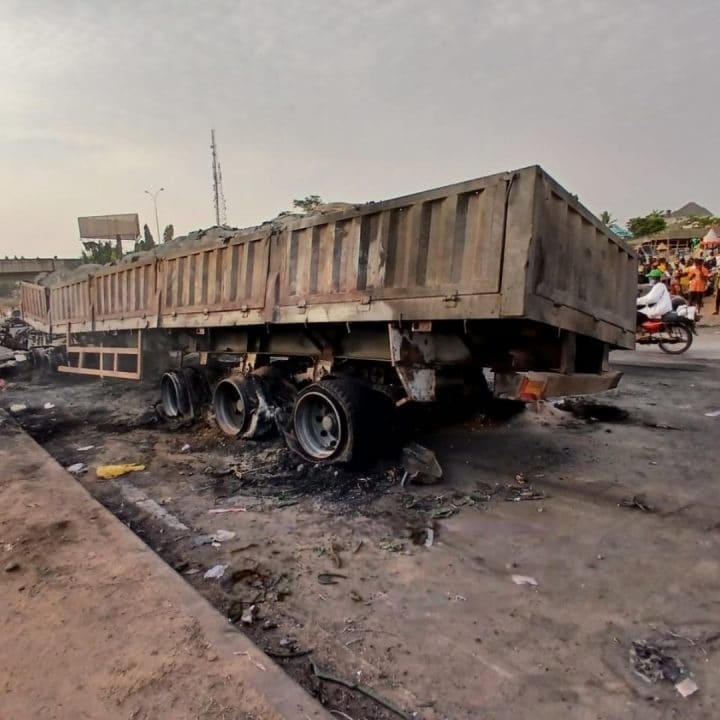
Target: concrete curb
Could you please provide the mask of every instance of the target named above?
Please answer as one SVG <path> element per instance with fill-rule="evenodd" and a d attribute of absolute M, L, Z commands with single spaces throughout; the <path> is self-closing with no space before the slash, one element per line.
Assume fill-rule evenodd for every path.
<path fill-rule="evenodd" d="M 79 559 L 68 582 L 59 584 L 57 599 L 47 587 L 35 595 L 17 592 L 11 583 L 0 583 L 0 603 L 22 624 L 22 617 L 44 617 L 49 603 L 55 612 L 66 616 L 58 618 L 57 633 L 48 628 L 47 645 L 67 643 L 61 636 L 66 626 L 82 624 L 82 637 L 97 638 L 101 645 L 107 635 L 133 633 L 133 620 L 148 616 L 148 607 L 171 608 L 158 614 L 147 654 L 181 655 L 181 661 L 203 665 L 198 677 L 206 670 L 241 687 L 240 700 L 246 697 L 250 711 L 267 720 L 331 720 L 332 716 L 241 632 L 236 629 L 142 541 L 96 500 L 8 416 L 0 409 L 0 466 L 4 467 L 0 481 L 0 528 L 12 528 L 13 537 L 31 536 L 50 517 L 80 527 L 75 538 L 61 538 Z M 22 627 L 18 627 L 18 641 L 13 650 L 0 651 L 0 668 L 16 666 L 15 674 L 23 677 L 24 686 L 15 688 L 32 718 L 41 708 L 31 708 L 34 682 L 52 696 L 39 663 L 37 681 L 27 678 L 23 664 L 35 667 L 29 657 L 36 650 L 23 639 Z M 205 666 L 206 658 L 188 658 L 178 651 L 180 629 L 192 623 L 204 647 L 212 647 L 211 665 Z M 68 662 L 55 672 L 65 675 L 61 687 L 83 682 L 68 655 Z M 26 585 L 36 579 L 42 584 L 42 574 L 31 577 L 33 552 L 31 540 L 24 548 L 28 562 L 23 561 Z M 83 618 L 76 617 L 94 587 L 99 588 L 93 602 L 104 611 L 95 618 L 86 606 Z M 44 551 L 42 572 L 54 572 L 53 563 L 58 554 Z M 112 611 L 112 602 L 119 602 L 118 595 L 122 595 L 122 618 Z M 117 578 L 115 586 L 103 591 L 108 577 Z M 84 588 L 86 595 L 78 599 L 73 596 L 79 586 Z M 144 650 L 138 654 L 138 663 L 149 661 Z M 68 566 L 58 559 L 57 576 Z M 82 652 L 97 650 L 94 639 Z M 162 648 L 163 637 L 176 644 Z M 117 661 L 117 654 L 109 653 L 108 663 Z M 105 718 L 116 717 L 110 711 Z M 101 705 L 105 698 L 95 698 Z M 172 713 L 166 717 L 181 717 Z"/>

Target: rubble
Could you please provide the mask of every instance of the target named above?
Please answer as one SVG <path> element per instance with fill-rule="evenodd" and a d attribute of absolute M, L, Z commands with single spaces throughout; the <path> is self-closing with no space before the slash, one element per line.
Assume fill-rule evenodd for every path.
<path fill-rule="evenodd" d="M 27 350 L 28 346 L 28 340 L 32 331 L 31 326 L 19 317 L 8 317 L 0 318 L 0 364 L 4 359 L 2 350 L 5 349 L 16 351 Z"/>
<path fill-rule="evenodd" d="M 672 656 L 657 644 L 642 640 L 632 641 L 629 653 L 630 662 L 636 674 L 649 683 L 656 683 L 664 680 L 669 682 L 676 683 L 684 677 L 686 671 L 680 660 Z"/>
<path fill-rule="evenodd" d="M 229 566 L 226 564 L 218 564 L 209 569 L 204 573 L 203 577 L 206 579 L 222 579 L 226 571 Z"/>
<path fill-rule="evenodd" d="M 418 482 L 422 482 L 426 484 L 437 482 L 442 478 L 442 470 L 433 451 L 417 443 L 413 442 L 405 446 L 402 451 L 401 458 L 401 462 L 404 472 L 400 485 L 404 487 L 408 479 Z"/>

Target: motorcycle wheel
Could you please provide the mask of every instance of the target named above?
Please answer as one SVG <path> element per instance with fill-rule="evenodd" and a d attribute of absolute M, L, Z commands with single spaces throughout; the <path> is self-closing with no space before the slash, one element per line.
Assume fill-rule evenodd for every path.
<path fill-rule="evenodd" d="M 688 350 L 692 344 L 693 340 L 693 335 L 690 329 L 682 325 L 672 325 L 667 328 L 667 333 L 672 337 L 677 339 L 671 343 L 661 340 L 657 343 L 662 351 L 669 354 L 681 354 Z"/>

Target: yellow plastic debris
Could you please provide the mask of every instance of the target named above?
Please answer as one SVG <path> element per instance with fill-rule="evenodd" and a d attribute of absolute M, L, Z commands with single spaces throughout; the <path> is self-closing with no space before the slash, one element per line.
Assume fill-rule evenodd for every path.
<path fill-rule="evenodd" d="M 97 477 L 103 479 L 111 479 L 116 478 L 131 472 L 146 470 L 146 466 L 142 464 L 117 464 L 115 465 L 105 465 L 97 467 L 96 472 Z"/>

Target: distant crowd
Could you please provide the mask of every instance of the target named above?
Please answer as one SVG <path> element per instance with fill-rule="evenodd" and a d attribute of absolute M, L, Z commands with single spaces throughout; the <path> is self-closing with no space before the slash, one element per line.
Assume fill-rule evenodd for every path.
<path fill-rule="evenodd" d="M 705 298 L 714 295 L 715 307 L 713 314 L 718 314 L 720 310 L 720 256 L 708 252 L 704 255 L 697 254 L 690 258 L 680 257 L 673 258 L 659 257 L 649 257 L 646 261 L 639 264 L 638 271 L 638 283 L 643 284 L 652 271 L 659 271 L 662 275 L 661 281 L 667 286 L 672 296 L 682 297 L 687 300 L 688 304 L 697 308 L 698 314 L 702 311 Z"/>

